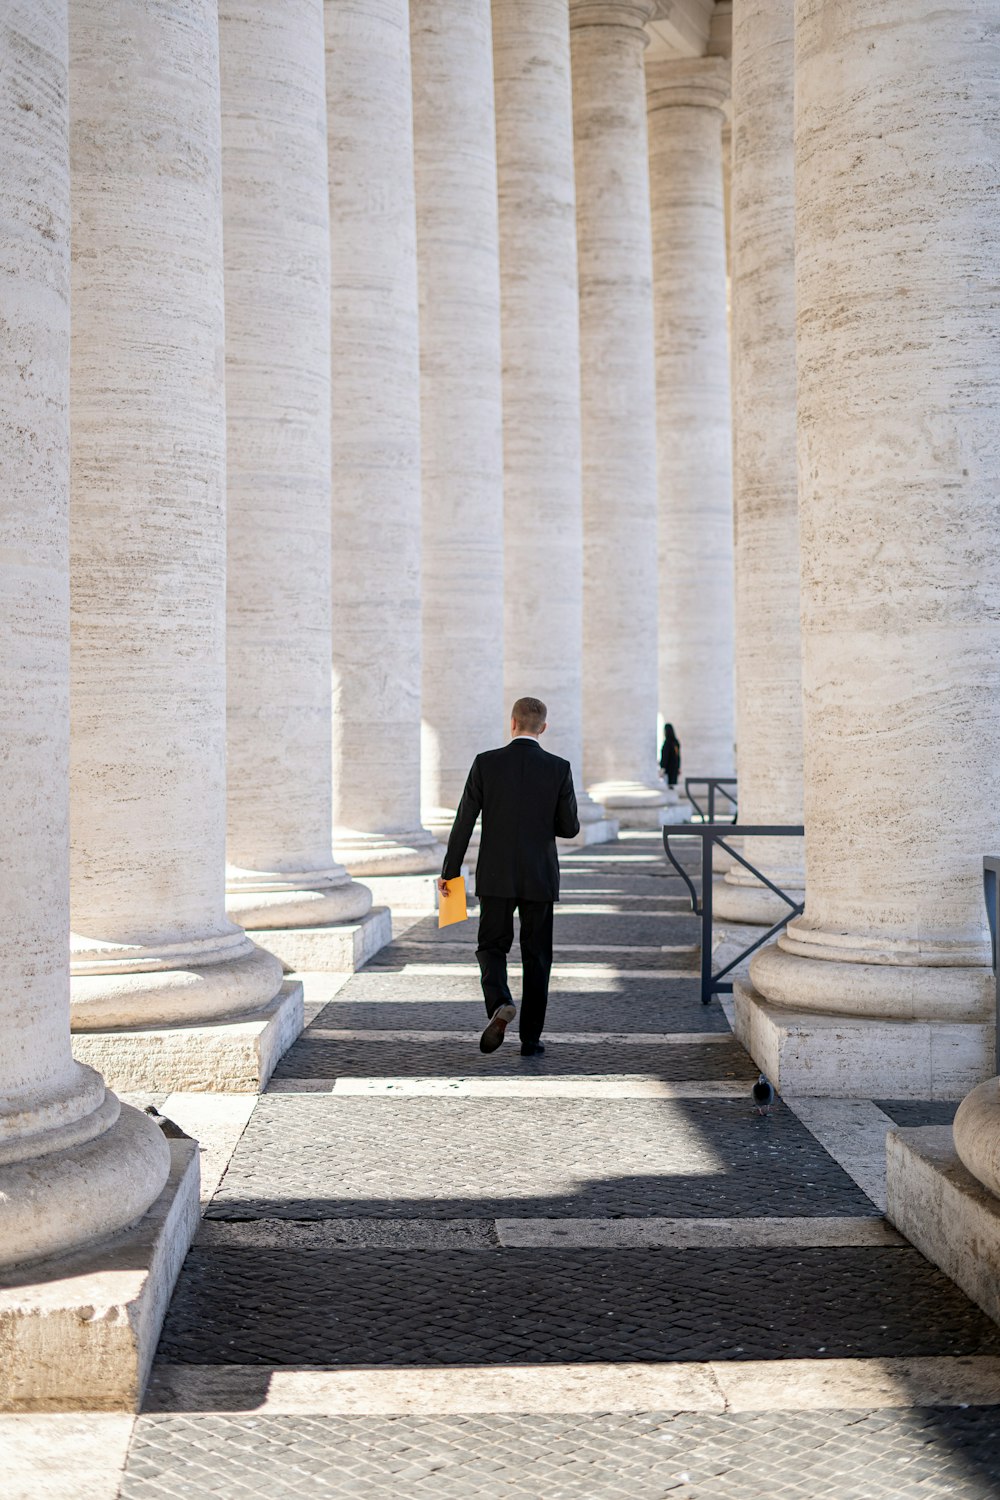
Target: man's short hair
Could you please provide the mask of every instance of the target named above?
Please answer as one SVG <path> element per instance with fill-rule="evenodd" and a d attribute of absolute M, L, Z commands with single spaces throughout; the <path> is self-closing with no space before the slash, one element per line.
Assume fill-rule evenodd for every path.
<path fill-rule="evenodd" d="M 528 696 L 519 698 L 514 704 L 511 711 L 511 717 L 519 730 L 532 734 L 538 734 L 545 725 L 547 720 L 547 707 L 540 699 Z"/>

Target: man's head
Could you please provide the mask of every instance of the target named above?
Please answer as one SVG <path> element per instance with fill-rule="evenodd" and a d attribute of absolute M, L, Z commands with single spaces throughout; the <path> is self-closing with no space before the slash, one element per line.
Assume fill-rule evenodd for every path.
<path fill-rule="evenodd" d="M 515 702 L 511 711 L 511 736 L 524 735 L 540 736 L 546 729 L 547 706 L 539 699 L 532 697 L 522 697 Z"/>

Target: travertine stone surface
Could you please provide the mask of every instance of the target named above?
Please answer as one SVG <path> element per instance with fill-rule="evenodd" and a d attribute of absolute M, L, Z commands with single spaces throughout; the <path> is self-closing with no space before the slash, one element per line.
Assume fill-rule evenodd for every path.
<path fill-rule="evenodd" d="M 733 684 L 733 541 L 731 421 L 722 158 L 722 111 L 729 93 L 729 63 L 720 57 L 648 63 L 646 67 L 653 253 L 659 503 L 659 708 L 682 740 L 684 771 L 689 775 L 730 776 L 734 771 Z"/>
<path fill-rule="evenodd" d="M 153 9 L 139 0 L 71 0 L 71 152 L 73 176 L 71 605 L 72 609 L 71 886 L 74 941 L 73 1023 L 84 1028 L 177 1020 L 179 1010 L 193 1020 L 259 1009 L 281 983 L 281 963 L 258 950 L 225 914 L 225 410 L 217 7 L 209 0 L 186 0 Z"/>
<path fill-rule="evenodd" d="M 584 542 L 584 622 L 583 655 L 584 770 L 588 791 L 610 809 L 663 806 L 668 796 L 656 773 L 657 688 L 657 514 L 651 229 L 643 53 L 646 41 L 643 25 L 653 11 L 653 0 L 570 0 L 580 313 Z"/>
<path fill-rule="evenodd" d="M 186 1138 L 168 1141 L 147 1115 L 123 1107 L 121 1121 L 158 1135 L 167 1160 L 161 1190 L 132 1229 L 92 1248 L 85 1246 L 45 1262 L 44 1273 L 31 1267 L 5 1275 L 0 1290 L 0 1340 L 5 1354 L 0 1369 L 0 1411 L 136 1411 L 140 1405 L 167 1308 L 180 1268 L 199 1224 L 199 1158 L 197 1141 Z M 32 1496 L 82 1495 L 92 1500 L 94 1492 L 78 1474 L 64 1487 L 58 1474 L 44 1477 L 36 1472 Z M 109 1182 L 103 1190 L 111 1196 L 115 1186 Z"/>
<path fill-rule="evenodd" d="M 955 1149 L 963 1164 L 973 1177 L 996 1197 L 1000 1197 L 1000 1079 L 992 1078 L 978 1086 L 963 1101 L 956 1115 L 953 1127 Z"/>
<path fill-rule="evenodd" d="M 572 762 L 582 824 L 601 821 L 601 809 L 584 792 L 582 770 L 582 486 L 579 384 L 579 318 L 568 0 L 494 0 L 493 35 L 499 203 L 504 441 L 504 699 L 508 706 L 525 693 L 541 697 L 550 711 L 545 747 Z"/>
<path fill-rule="evenodd" d="M 799 0 L 796 18 L 796 128 L 799 447 L 803 580 L 807 904 L 805 914 L 750 966 L 755 985 L 768 997 L 787 965 L 795 965 L 799 1006 L 838 1010 L 840 971 L 851 970 L 878 1014 L 888 996 L 939 992 L 938 1018 L 990 1016 L 993 1002 L 980 856 L 1000 842 L 1000 587 L 996 515 L 1000 459 L 995 430 L 1000 381 L 996 342 L 996 243 L 993 226 L 1000 175 L 1000 33 L 992 0 L 964 0 L 957 13 L 888 0 L 874 9 L 867 0 L 847 0 L 835 9 Z M 992 1072 L 992 1057 L 983 1049 L 982 1073 Z"/>
<path fill-rule="evenodd" d="M 219 5 L 227 424 L 227 911 L 244 926 L 279 927 L 356 918 L 370 907 L 370 895 L 336 864 L 331 850 L 330 533 L 330 453 L 329 236 L 322 0 L 223 0 Z"/>
<path fill-rule="evenodd" d="M 996 1321 L 1000 1321 L 1000 1202 L 963 1164 L 952 1140 L 952 1129 L 946 1126 L 901 1129 L 889 1133 L 886 1144 L 888 1192 L 887 1216 L 923 1255 L 960 1286 L 964 1292 Z"/>
<path fill-rule="evenodd" d="M 440 867 L 440 850 L 420 822 L 420 387 L 409 18 L 407 0 L 326 0 L 326 63 L 329 124 L 329 197 L 331 228 L 332 354 L 333 801 L 334 844 L 338 857 L 356 874 L 410 874 Z M 457 629 L 459 610 L 449 623 Z"/>
<path fill-rule="evenodd" d="M 736 441 L 734 458 L 737 729 L 740 819 L 752 824 L 802 824 L 802 731 L 798 500 L 796 463 L 794 118 L 793 0 L 742 0 L 733 14 L 732 286 L 733 406 Z M 716 886 L 716 911 L 729 920 L 772 924 L 788 909 L 738 865 Z M 803 840 L 748 840 L 747 858 L 784 889 L 800 894 L 804 883 Z"/>
<path fill-rule="evenodd" d="M 68 767 L 69 689 L 68 568 L 69 435 L 68 424 L 70 229 L 67 88 L 67 14 L 65 0 L 9 0 L 0 13 L 0 134 L 4 142 L 0 197 L 0 315 L 5 351 L 0 367 L 0 801 L 3 812 L 0 934 L 0 1269 L 59 1253 L 117 1231 L 139 1218 L 164 1186 L 169 1164 L 165 1142 L 153 1123 L 124 1110 L 98 1074 L 72 1060 L 69 1031 Z"/>
<path fill-rule="evenodd" d="M 507 726 L 503 690 L 503 478 L 497 182 L 490 0 L 411 0 L 411 15 L 420 333 L 423 504 L 423 647 L 422 802 L 429 825 L 445 832 L 476 752 L 502 742 Z"/>

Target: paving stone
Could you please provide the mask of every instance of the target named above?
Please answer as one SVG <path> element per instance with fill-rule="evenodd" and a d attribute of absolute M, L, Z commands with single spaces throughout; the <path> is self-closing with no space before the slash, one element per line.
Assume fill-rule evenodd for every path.
<path fill-rule="evenodd" d="M 425 1098 L 359 1098 L 296 1094 L 264 1096 L 258 1103 L 208 1212 L 213 1217 L 323 1218 L 368 1215 L 427 1218 L 564 1217 L 706 1217 L 815 1215 L 832 1217 L 877 1215 L 879 1211 L 790 1111 L 780 1102 L 766 1118 L 754 1112 L 748 1100 L 711 1099 L 485 1100 Z"/>
<path fill-rule="evenodd" d="M 665 1046 L 659 1045 L 592 1043 L 551 1045 L 545 1054 L 528 1060 L 521 1057 L 515 1033 L 496 1053 L 485 1055 L 479 1051 L 478 1038 L 487 1018 L 482 1010 L 469 1027 L 468 1041 L 343 1041 L 308 1032 L 302 1034 L 280 1061 L 274 1072 L 274 1079 L 360 1077 L 470 1077 L 523 1076 L 529 1068 L 531 1076 L 551 1077 L 654 1078 L 666 1081 L 747 1080 L 748 1091 L 758 1072 L 735 1039 L 718 1043 Z"/>
<path fill-rule="evenodd" d="M 623 952 L 594 952 L 568 951 L 555 943 L 554 964 L 563 967 L 602 965 L 613 966 L 626 974 L 631 970 L 657 970 L 666 973 L 680 971 L 689 975 L 697 968 L 697 949 L 691 947 L 679 952 L 664 952 L 657 948 L 633 948 Z M 382 949 L 366 966 L 367 972 L 400 970 L 405 966 L 427 964 L 475 964 L 475 935 L 471 934 L 467 944 L 448 950 L 442 946 L 440 951 L 427 944 L 410 943 L 407 937 Z M 518 961 L 516 951 L 512 956 L 512 966 Z"/>
<path fill-rule="evenodd" d="M 952 1124 L 961 1100 L 956 1099 L 951 1101 L 883 1100 L 874 1101 L 877 1107 L 883 1111 L 896 1125 L 903 1127 L 913 1127 Z"/>
<path fill-rule="evenodd" d="M 378 1249 L 340 1251 L 197 1247 L 185 1262 L 164 1329 L 158 1358 L 169 1363 L 244 1364 L 275 1366 L 432 1366 L 798 1358 L 883 1358 L 1000 1353 L 1000 1329 L 915 1250 L 870 1248 L 695 1250 L 468 1249 L 459 1251 Z"/>
<path fill-rule="evenodd" d="M 628 912 L 617 914 L 575 914 L 570 906 L 556 908 L 554 924 L 554 944 L 557 954 L 561 944 L 632 944 L 647 946 L 687 944 L 694 945 L 700 941 L 701 921 L 690 914 L 677 911 L 662 915 Z M 438 928 L 436 916 L 424 919 L 406 930 L 405 945 L 446 946 L 465 941 L 475 948 L 477 921 Z M 515 923 L 514 952 L 517 952 L 517 927 Z"/>
<path fill-rule="evenodd" d="M 475 1035 L 486 1019 L 478 981 L 472 976 L 437 980 L 425 975 L 416 986 L 411 977 L 362 972 L 314 1018 L 313 1029 L 440 1031 L 467 1029 Z M 548 1032 L 680 1033 L 685 1031 L 726 1033 L 730 1029 L 720 1006 L 701 1006 L 695 981 L 676 981 L 677 986 L 686 985 L 688 991 L 675 998 L 663 992 L 666 987 L 655 981 L 634 981 L 634 991 L 626 996 L 611 992 L 582 995 L 551 991 L 546 1022 Z M 355 980 L 367 982 L 355 989 Z M 642 985 L 646 993 L 636 993 Z"/>

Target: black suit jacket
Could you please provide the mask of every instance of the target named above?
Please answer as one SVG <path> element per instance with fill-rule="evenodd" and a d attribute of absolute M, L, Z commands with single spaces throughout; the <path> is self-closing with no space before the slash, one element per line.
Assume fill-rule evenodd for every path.
<path fill-rule="evenodd" d="M 520 738 L 499 749 L 478 754 L 471 769 L 454 822 L 442 871 L 443 879 L 457 879 L 478 814 L 482 812 L 482 834 L 476 872 L 477 895 L 553 902 L 559 897 L 559 869 L 555 838 L 576 836 L 580 825 L 570 763 L 543 750 L 536 740 Z"/>

